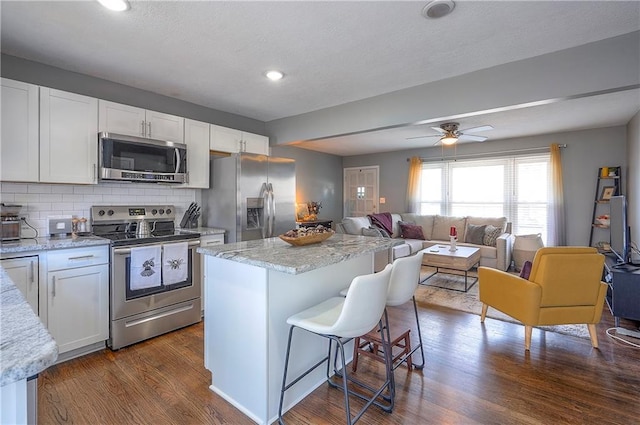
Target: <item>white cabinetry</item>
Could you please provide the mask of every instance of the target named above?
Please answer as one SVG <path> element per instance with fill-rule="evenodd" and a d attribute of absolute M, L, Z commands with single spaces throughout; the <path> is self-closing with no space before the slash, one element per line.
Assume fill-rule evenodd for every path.
<path fill-rule="evenodd" d="M 97 247 L 69 249 L 50 251 L 47 255 L 48 266 L 47 281 L 47 319 L 48 329 L 58 345 L 60 354 L 108 339 L 109 333 L 108 305 L 109 253 L 107 245 Z"/>
<path fill-rule="evenodd" d="M 1 83 L 1 127 L 0 150 L 0 180 L 5 181 L 37 182 L 39 178 L 38 110 L 38 102 L 39 86 L 2 78 Z"/>
<path fill-rule="evenodd" d="M 269 142 L 268 137 L 251 133 L 215 125 L 211 125 L 211 139 L 210 146 L 211 150 L 223 152 L 236 153 L 242 152 L 269 155 Z"/>
<path fill-rule="evenodd" d="M 210 124 L 203 122 L 185 119 L 185 137 L 184 142 L 187 146 L 187 167 L 189 175 L 189 180 L 186 187 L 195 188 L 209 188 L 209 171 L 210 169 L 209 156 Z"/>
<path fill-rule="evenodd" d="M 0 260 L 0 263 L 13 282 L 21 292 L 37 316 L 39 312 L 38 306 L 39 268 L 39 256 L 29 256 L 18 258 Z"/>
<path fill-rule="evenodd" d="M 220 234 L 201 235 L 200 240 L 200 247 L 210 247 L 216 245 L 220 245 L 224 244 L 224 233 L 218 233 Z M 201 268 L 202 284 L 201 288 L 202 310 L 204 316 L 204 308 L 205 292 L 206 284 L 207 280 L 205 270 L 205 258 L 203 254 L 199 254 L 203 256 L 201 263 Z"/>
<path fill-rule="evenodd" d="M 59 183 L 88 184 L 97 183 L 97 150 L 98 104 L 97 99 L 53 89 L 40 87 L 40 182 Z"/>
<path fill-rule="evenodd" d="M 150 138 L 175 142 L 183 143 L 184 139 L 184 118 L 172 115 L 107 101 L 99 100 L 99 131 Z"/>

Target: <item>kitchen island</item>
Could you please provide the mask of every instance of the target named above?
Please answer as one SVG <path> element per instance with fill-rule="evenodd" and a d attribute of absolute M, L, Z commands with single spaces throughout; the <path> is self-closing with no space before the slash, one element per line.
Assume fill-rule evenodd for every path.
<path fill-rule="evenodd" d="M 276 422 L 289 326 L 285 323 L 288 317 L 339 293 L 356 276 L 373 272 L 375 252 L 386 250 L 402 242 L 394 239 L 336 234 L 322 243 L 295 248 L 278 238 L 242 242 L 197 249 L 205 257 L 205 347 L 205 367 L 212 372 L 212 390 L 227 400 L 256 422 L 266 424 Z M 326 353 L 328 341 L 300 331 L 294 336 L 289 369 L 292 376 L 318 362 Z M 284 411 L 292 407 L 325 381 L 325 368 L 319 368 L 286 392 Z"/>
<path fill-rule="evenodd" d="M 56 361 L 58 353 L 58 348 L 56 343 L 35 314 L 32 309 L 6 272 L 0 266 L 0 424 L 35 423 L 36 418 L 29 416 L 29 410 L 35 406 L 27 406 L 28 393 L 27 380 L 41 372 Z M 38 400 L 32 399 L 29 403 L 34 403 Z"/>

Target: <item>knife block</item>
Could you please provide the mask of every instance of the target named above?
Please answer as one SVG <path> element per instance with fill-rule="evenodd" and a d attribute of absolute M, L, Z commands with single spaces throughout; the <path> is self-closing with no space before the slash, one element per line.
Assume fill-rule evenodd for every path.
<path fill-rule="evenodd" d="M 192 229 L 198 227 L 198 219 L 199 218 L 195 217 L 191 219 L 188 219 L 185 226 L 182 227 L 184 228 Z"/>

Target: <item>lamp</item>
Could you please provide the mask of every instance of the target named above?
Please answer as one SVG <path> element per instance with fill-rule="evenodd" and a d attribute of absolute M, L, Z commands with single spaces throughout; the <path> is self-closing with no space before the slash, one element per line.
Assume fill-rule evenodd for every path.
<path fill-rule="evenodd" d="M 453 132 L 449 131 L 448 130 L 440 140 L 441 143 L 445 145 L 452 145 L 457 142 L 458 138 Z"/>

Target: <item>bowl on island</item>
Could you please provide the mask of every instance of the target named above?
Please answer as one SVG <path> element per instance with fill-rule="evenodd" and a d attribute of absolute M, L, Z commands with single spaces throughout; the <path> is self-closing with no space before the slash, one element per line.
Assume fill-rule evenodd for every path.
<path fill-rule="evenodd" d="M 301 246 L 319 243 L 329 238 L 335 234 L 333 230 L 319 224 L 318 226 L 305 228 L 293 229 L 288 231 L 283 234 L 279 235 L 280 239 L 294 246 Z"/>

